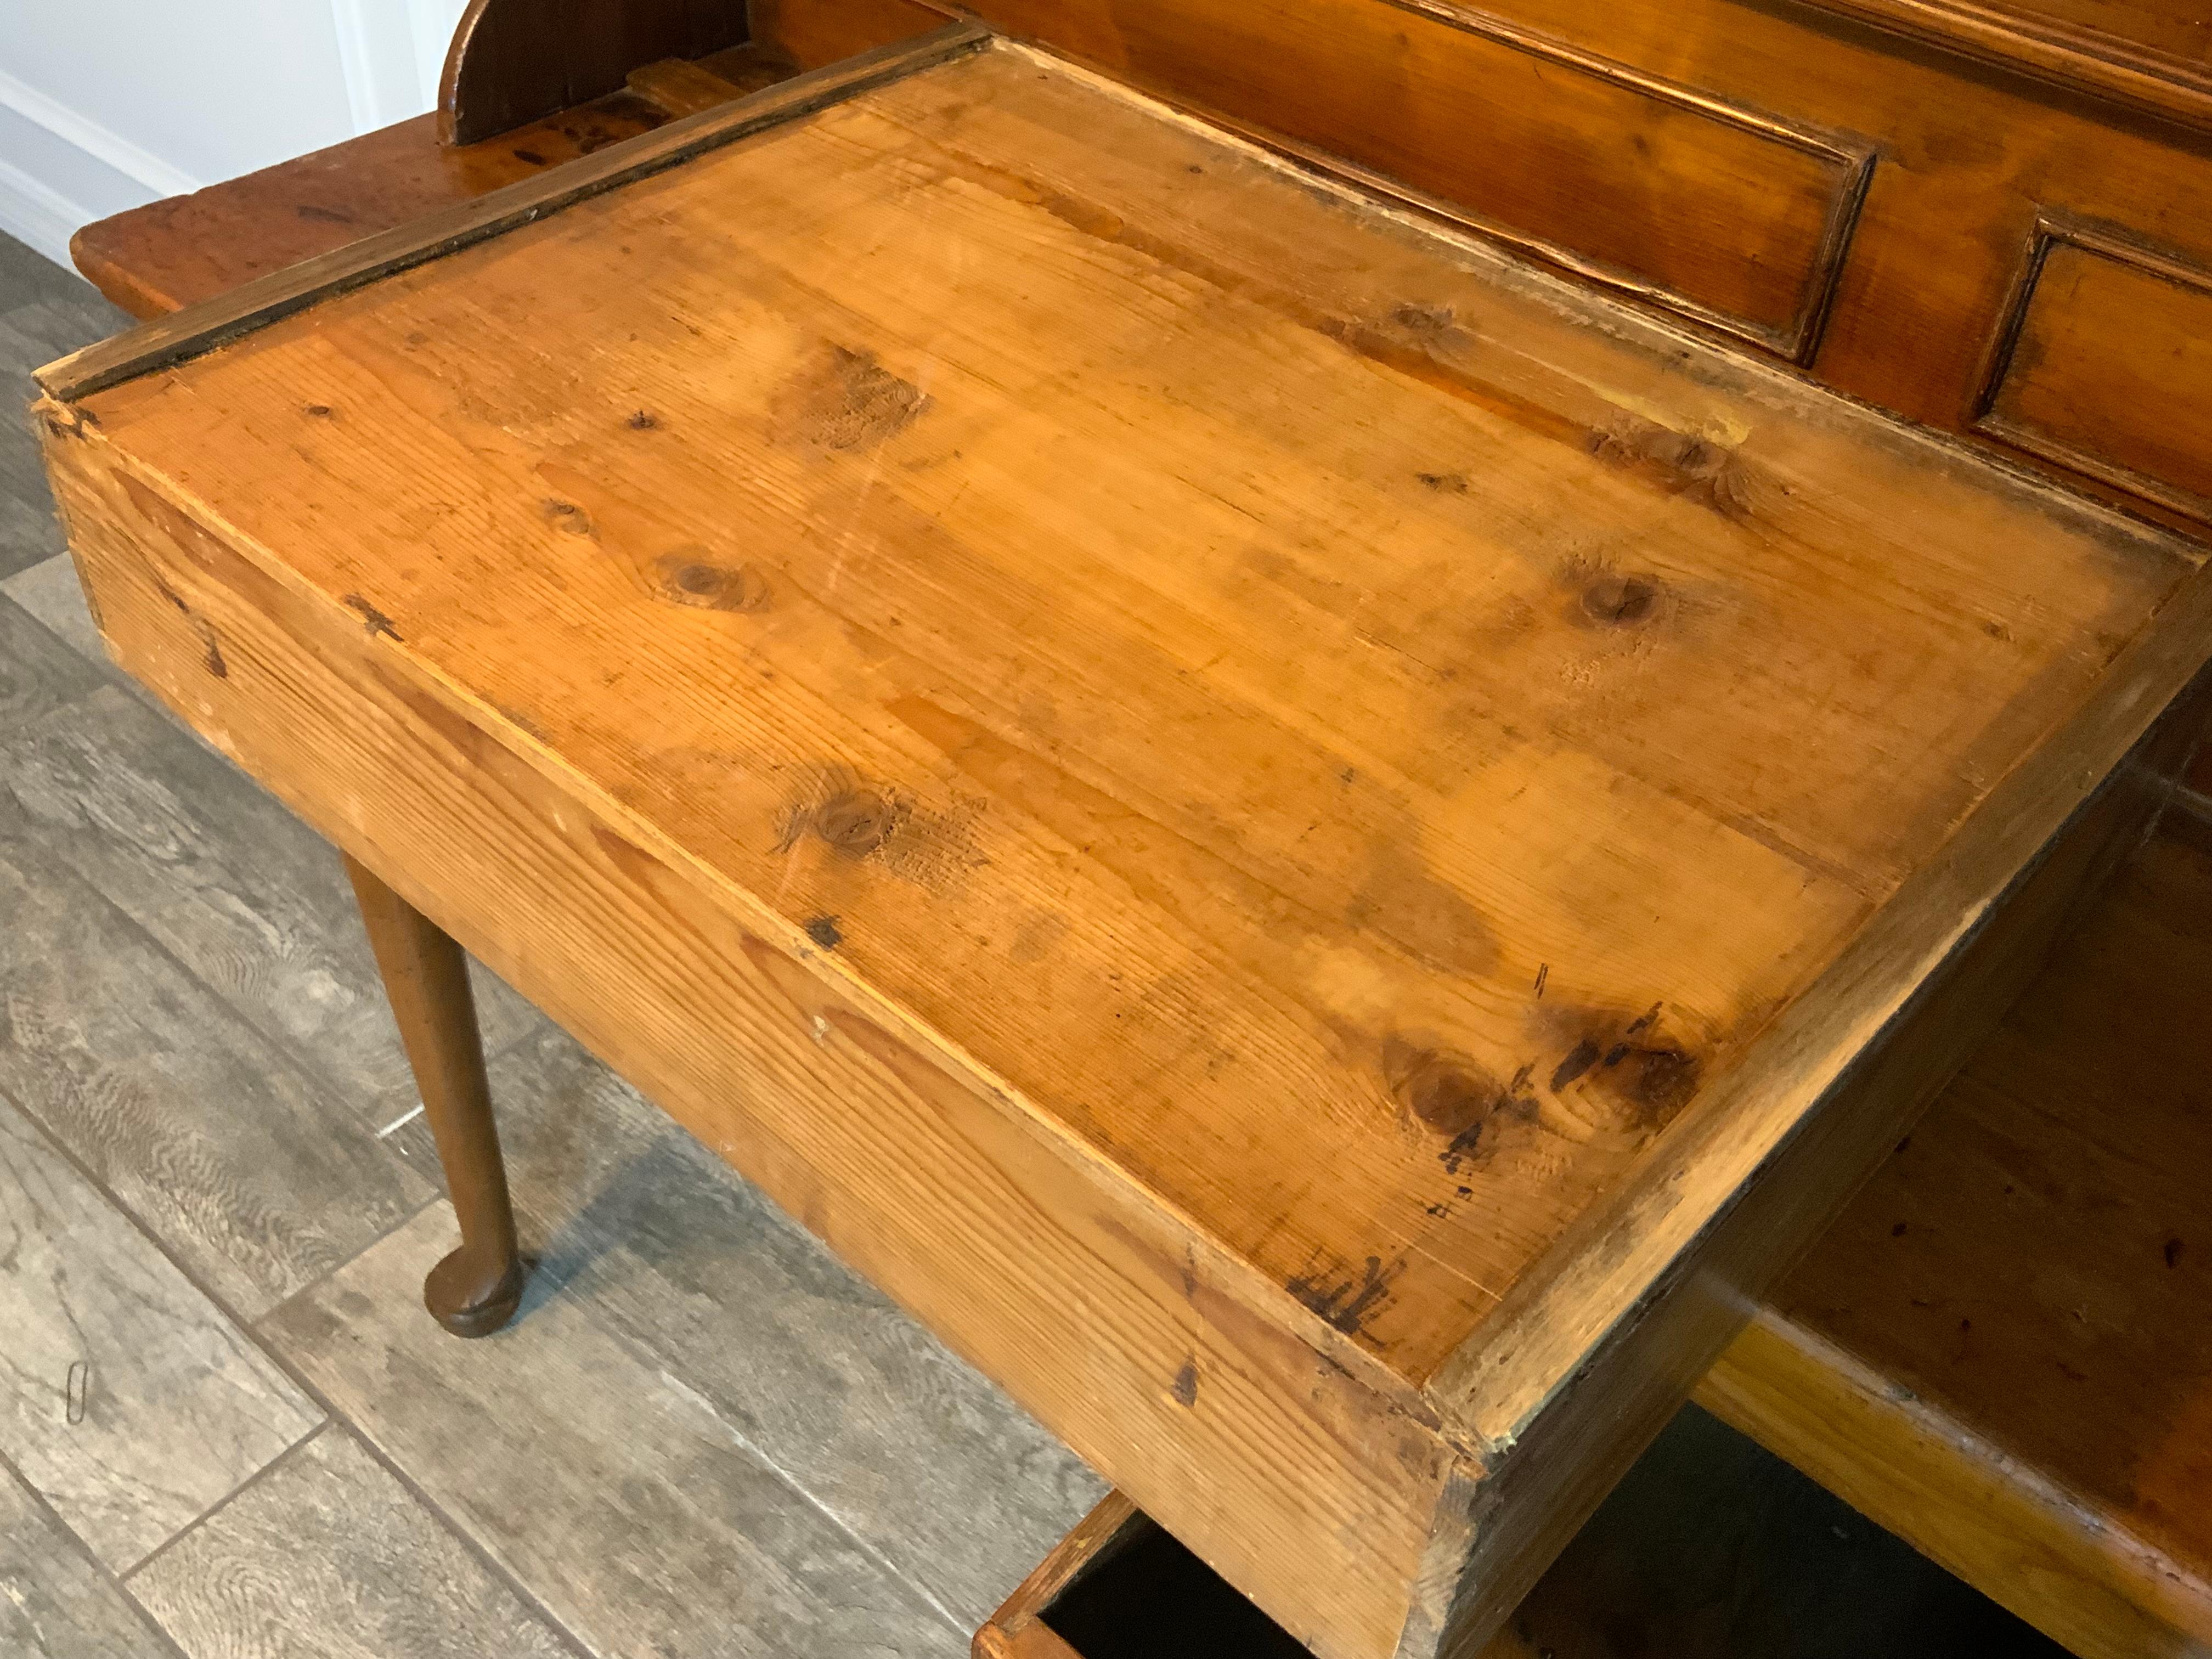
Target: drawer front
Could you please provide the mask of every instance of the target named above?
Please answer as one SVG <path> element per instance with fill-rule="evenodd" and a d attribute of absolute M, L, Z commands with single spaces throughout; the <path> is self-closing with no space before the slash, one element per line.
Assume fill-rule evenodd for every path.
<path fill-rule="evenodd" d="M 2038 228 L 2010 323 L 2001 342 L 1975 428 L 1984 434 L 2198 518 L 2212 518 L 2212 273 L 2097 228 L 2046 219 Z"/>
<path fill-rule="evenodd" d="M 1322 7 L 1218 0 L 991 0 L 980 9 L 991 22 L 1082 55 L 1317 160 L 1343 163 L 1368 180 L 1601 283 L 1662 304 L 1797 361 L 1810 357 L 1872 161 L 1869 149 L 1471 13 L 1374 1 Z"/>

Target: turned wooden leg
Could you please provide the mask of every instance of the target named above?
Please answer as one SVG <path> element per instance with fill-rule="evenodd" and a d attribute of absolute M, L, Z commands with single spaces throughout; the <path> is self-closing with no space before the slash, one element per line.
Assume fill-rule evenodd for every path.
<path fill-rule="evenodd" d="M 464 953 L 456 942 L 349 855 L 344 860 L 438 1148 L 462 1237 L 461 1246 L 438 1263 L 424 1282 L 425 1305 L 447 1330 L 464 1338 L 487 1335 L 507 1323 L 518 1306 L 525 1278 Z"/>

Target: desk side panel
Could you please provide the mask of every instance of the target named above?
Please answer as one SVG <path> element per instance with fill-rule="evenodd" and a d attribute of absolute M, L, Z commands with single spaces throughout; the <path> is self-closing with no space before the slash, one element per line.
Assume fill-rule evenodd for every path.
<path fill-rule="evenodd" d="M 1818 1239 L 1857 1189 L 1993 1030 L 2155 820 L 2203 717 L 2212 675 L 2200 675 L 2195 687 L 2140 738 L 2103 788 L 2081 806 L 1958 947 L 1630 1312 L 1613 1327 L 1517 1439 L 1496 1449 L 1479 1480 L 1467 1482 L 1464 1554 L 1451 1547 L 1449 1527 L 1439 1528 L 1436 1564 L 1423 1583 L 1451 1592 L 1449 1603 L 1415 1607 L 1406 1659 L 1426 1659 L 1434 1651 L 1472 1659 L 1741 1331 L 1765 1293 Z M 1410 1638 L 1432 1620 L 1439 1632 L 1433 1645 Z M 1618 1236 L 1593 1244 L 1596 1251 L 1626 1248 Z"/>
<path fill-rule="evenodd" d="M 374 869 L 1020 1401 L 1324 1659 L 1378 1659 L 1393 1650 L 1447 1462 L 1438 1437 L 1240 1298 L 1248 1292 L 1203 1240 L 978 1083 L 914 1050 L 775 943 L 755 934 L 690 876 L 637 844 L 610 804 L 561 781 L 557 763 L 511 723 L 439 684 L 392 634 L 190 514 L 71 411 L 46 405 L 43 419 L 50 471 L 96 619 L 116 660 L 337 844 Z"/>

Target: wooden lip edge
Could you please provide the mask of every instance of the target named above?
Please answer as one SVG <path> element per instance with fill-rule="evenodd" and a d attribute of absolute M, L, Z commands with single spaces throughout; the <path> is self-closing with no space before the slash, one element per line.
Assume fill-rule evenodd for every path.
<path fill-rule="evenodd" d="M 2042 1517 L 2045 1530 L 2034 1541 L 2069 1538 L 2146 1592 L 2139 1602 L 2146 1610 L 2160 1607 L 2188 1574 L 2178 1571 L 2172 1557 L 2113 1518 L 2110 1511 L 2075 1495 L 2037 1464 L 2017 1456 L 1966 1419 L 1894 1383 L 1851 1350 L 1787 1314 L 1767 1305 L 1755 1314 L 1744 1336 L 1787 1361 L 1789 1368 L 1733 1363 L 1733 1346 L 1700 1382 L 1695 1399 L 1707 1410 L 1795 1468 L 1790 1435 L 1762 1431 L 1772 1424 L 1757 1403 L 1760 1395 L 1782 1391 L 1805 1401 L 1818 1401 L 1824 1390 L 1838 1390 L 1859 1401 L 1865 1410 L 1938 1445 L 1964 1469 L 2001 1471 L 2005 1499 L 1996 1509 L 2027 1510 Z M 1919 1539 L 1921 1510 L 1870 1516 L 1936 1559 L 1943 1553 Z M 2200 1593 L 2197 1599 L 2209 1622 L 2190 1634 L 2212 1636 L 2212 1601 Z"/>
<path fill-rule="evenodd" d="M 956 22 L 915 39 L 881 47 L 625 140 L 516 183 L 254 280 L 225 294 L 127 331 L 35 371 L 33 380 L 47 396 L 64 404 L 203 354 L 330 298 L 510 231 L 611 190 L 904 76 L 981 49 L 997 38 L 992 30 L 973 22 Z"/>
<path fill-rule="evenodd" d="M 1800 0 L 1800 3 L 1940 47 L 2027 78 L 2119 104 L 2202 131 L 2212 131 L 2212 78 L 2203 77 L 2180 59 L 2139 50 L 2094 32 L 2022 19 L 1999 21 L 1954 0 Z"/>
<path fill-rule="evenodd" d="M 1793 1004 L 1755 1039 L 1747 1058 L 1656 1139 L 1609 1203 L 1585 1212 L 1522 1276 L 1504 1301 L 1436 1370 L 1425 1389 L 1438 1416 L 1473 1437 L 1493 1467 L 1607 1340 L 1645 1311 L 1688 1258 L 1931 979 L 1972 939 L 2069 822 L 2101 792 L 2130 750 L 2212 656 L 2212 565 L 2186 574 L 2069 720 L 1997 781 L 1931 862 L 1920 868 Z M 1685 1176 L 1698 1167 L 1725 1171 L 1725 1185 L 1711 1202 L 1684 1203 Z M 1599 1234 L 1626 1231 L 1627 1249 L 1591 1251 Z"/>

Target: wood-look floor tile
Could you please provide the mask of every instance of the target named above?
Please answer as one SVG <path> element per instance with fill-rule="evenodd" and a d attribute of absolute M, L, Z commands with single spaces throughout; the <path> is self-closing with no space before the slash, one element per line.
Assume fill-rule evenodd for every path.
<path fill-rule="evenodd" d="M 964 1632 L 773 1468 L 706 1396 L 597 1325 L 577 1297 L 534 1289 L 515 1325 L 490 1338 L 464 1343 L 444 1334 L 421 1310 L 421 1279 L 453 1238 L 451 1212 L 441 1204 L 264 1322 L 262 1328 L 370 1440 L 602 1659 L 960 1659 Z"/>
<path fill-rule="evenodd" d="M 295 1443 L 322 1419 L 315 1406 L 12 1106 L 0 1099 L 0 1451 L 106 1566 L 125 1571 Z"/>
<path fill-rule="evenodd" d="M 1084 1464 L 1006 1396 L 834 1257 L 732 1170 L 556 1030 L 506 1054 L 493 1073 L 516 1197 L 543 1275 L 583 1298 L 596 1318 L 707 1401 L 850 1528 L 968 1626 L 981 1622 L 1105 1491 Z"/>
<path fill-rule="evenodd" d="M 228 1009 L 133 924 L 23 832 L 20 811 L 0 795 L 0 1090 L 46 1126 L 210 1290 L 249 1320 L 349 1258 L 429 1200 L 434 1188 L 382 1150 L 360 1115 Z"/>
<path fill-rule="evenodd" d="M 290 1453 L 279 1465 L 132 1576 L 131 1589 L 191 1659 L 570 1659 L 571 1650 L 550 1626 L 460 1542 L 357 1441 L 334 1426 Z"/>
<path fill-rule="evenodd" d="M 332 1085 L 356 1121 L 380 1128 L 414 1106 L 416 1094 L 341 864 L 331 846 L 227 761 L 197 744 L 169 718 L 111 685 L 11 730 L 0 730 L 0 796 L 12 796 L 36 837 L 260 1031 L 290 1048 Z M 479 974 L 479 1015 L 487 1048 L 493 1051 L 545 1023 L 534 1009 L 489 975 Z"/>
<path fill-rule="evenodd" d="M 96 666 L 107 670 L 109 662 L 94 623 L 73 561 L 63 551 L 0 580 L 0 594 L 13 601 L 68 647 Z M 122 676 L 110 669 L 118 681 Z"/>
<path fill-rule="evenodd" d="M 0 1468 L 0 1653 L 10 1659 L 175 1659 L 175 1650 L 108 1576 L 85 1554 L 82 1546 L 41 1506 L 15 1476 Z"/>
<path fill-rule="evenodd" d="M 17 730 L 57 708 L 93 692 L 104 682 L 100 672 L 6 597 L 0 594 L 0 735 Z"/>

